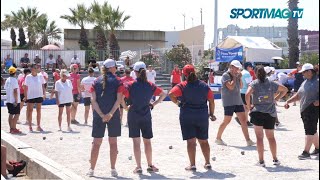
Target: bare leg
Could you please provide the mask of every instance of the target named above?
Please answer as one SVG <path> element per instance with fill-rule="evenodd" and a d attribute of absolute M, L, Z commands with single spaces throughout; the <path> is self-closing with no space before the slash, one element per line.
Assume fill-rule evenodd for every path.
<path fill-rule="evenodd" d="M 66 111 L 67 119 L 67 123 L 68 127 L 70 127 L 71 119 L 70 120 L 71 111 L 71 107 L 70 106 L 66 106 Z"/>
<path fill-rule="evenodd" d="M 202 140 L 198 139 L 198 141 L 200 145 L 201 149 L 205 159 L 205 164 L 210 164 L 210 147 L 208 141 L 209 140 Z"/>
<path fill-rule="evenodd" d="M 266 128 L 265 133 L 265 134 L 269 142 L 270 152 L 271 150 L 272 155 L 274 160 L 277 160 L 277 144 L 274 136 L 274 132 L 273 128 L 272 130 L 267 130 Z"/>
<path fill-rule="evenodd" d="M 41 116 L 41 109 L 42 103 L 36 103 L 37 117 L 37 126 L 40 127 L 42 126 L 40 126 Z"/>
<path fill-rule="evenodd" d="M 254 126 L 255 134 L 256 134 L 257 144 L 257 149 L 259 157 L 259 161 L 263 161 L 264 159 L 264 145 L 263 140 L 264 136 L 263 131 L 263 127 L 261 126 Z"/>
<path fill-rule="evenodd" d="M 34 104 L 35 103 L 27 103 L 27 119 L 29 123 L 29 128 L 32 128 L 32 115 Z"/>
<path fill-rule="evenodd" d="M 152 166 L 153 165 L 152 158 L 152 150 L 151 139 L 147 139 L 143 138 L 144 145 L 145 149 L 145 153 L 148 165 L 148 166 Z"/>
<path fill-rule="evenodd" d="M 243 112 L 239 113 L 236 113 L 237 116 L 241 124 L 242 131 L 244 135 L 244 136 L 247 141 L 250 140 L 248 129 L 247 122 L 245 115 L 245 113 Z"/>
<path fill-rule="evenodd" d="M 64 107 L 59 107 L 58 121 L 59 129 L 60 130 L 61 130 L 62 120 L 62 116 Z"/>
<path fill-rule="evenodd" d="M 187 147 L 188 153 L 190 164 L 191 166 L 195 166 L 196 150 L 196 138 L 191 139 L 187 140 Z"/>
<path fill-rule="evenodd" d="M 13 128 L 16 129 L 16 125 L 19 118 L 20 114 L 17 114 L 13 116 L 12 123 Z"/>
<path fill-rule="evenodd" d="M 85 112 L 84 117 L 85 119 L 85 123 L 88 123 L 88 118 L 89 114 L 90 106 L 85 106 Z"/>
<path fill-rule="evenodd" d="M 73 102 L 71 106 L 71 119 L 74 120 L 75 120 L 76 115 L 77 111 L 77 108 L 79 103 L 77 102 Z"/>
<path fill-rule="evenodd" d="M 115 169 L 115 166 L 117 158 L 118 151 L 117 146 L 117 137 L 109 137 L 110 154 L 111 169 Z"/>
<path fill-rule="evenodd" d="M 90 161 L 91 165 L 91 169 L 94 170 L 95 168 L 99 153 L 100 147 L 102 143 L 102 140 L 104 139 L 100 138 L 94 138 L 93 142 L 92 143 L 91 156 Z"/>
<path fill-rule="evenodd" d="M 314 135 L 306 135 L 305 140 L 305 146 L 304 151 L 309 152 L 313 143 Z"/>
<path fill-rule="evenodd" d="M 140 147 L 141 141 L 140 137 L 138 138 L 133 138 L 133 144 L 134 154 L 136 162 L 138 168 L 141 168 L 141 151 Z"/>
<path fill-rule="evenodd" d="M 222 135 L 225 129 L 230 122 L 232 117 L 233 116 L 225 116 L 223 122 L 220 124 L 219 129 L 217 134 L 217 138 L 215 139 L 222 140 Z"/>
<path fill-rule="evenodd" d="M 24 106 L 24 102 L 22 100 L 20 103 L 20 113 L 21 111 Z"/>
<path fill-rule="evenodd" d="M 313 142 L 313 143 L 316 149 L 319 149 L 319 136 L 317 132 L 315 135 L 314 133 Z"/>
<path fill-rule="evenodd" d="M 9 114 L 8 121 L 10 129 L 10 131 L 13 127 L 13 115 Z"/>

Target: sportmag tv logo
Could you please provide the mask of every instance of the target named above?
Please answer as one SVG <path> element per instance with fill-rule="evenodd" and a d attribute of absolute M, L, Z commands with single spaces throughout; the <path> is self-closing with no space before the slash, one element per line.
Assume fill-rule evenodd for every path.
<path fill-rule="evenodd" d="M 291 10 L 287 8 L 283 9 L 279 9 L 271 8 L 273 9 L 261 8 L 245 8 L 247 9 L 239 8 L 233 8 L 232 10 L 231 8 L 231 13 L 230 18 L 232 19 L 236 19 L 240 18 L 249 19 L 274 19 L 278 18 L 280 19 L 297 18 L 302 18 L 303 14 L 303 10 L 302 8 L 298 8 L 291 11 Z"/>

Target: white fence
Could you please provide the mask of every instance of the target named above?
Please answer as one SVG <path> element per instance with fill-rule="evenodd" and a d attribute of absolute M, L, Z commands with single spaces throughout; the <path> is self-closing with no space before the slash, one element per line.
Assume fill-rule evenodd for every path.
<path fill-rule="evenodd" d="M 49 57 L 50 54 L 52 54 L 54 59 L 57 59 L 58 55 L 61 55 L 61 57 L 68 67 L 69 67 L 71 63 L 71 60 L 76 54 L 79 59 L 82 67 L 85 67 L 85 51 L 81 50 L 32 50 L 3 50 L 2 48 L 1 53 L 1 60 L 2 64 L 4 60 L 7 57 L 8 53 L 13 60 L 14 62 L 18 67 L 20 64 L 20 60 L 23 56 L 24 58 L 25 53 L 28 53 L 28 58 L 30 59 L 30 63 L 33 63 L 36 55 L 37 53 L 41 59 L 42 66 L 44 66 L 46 61 Z"/>

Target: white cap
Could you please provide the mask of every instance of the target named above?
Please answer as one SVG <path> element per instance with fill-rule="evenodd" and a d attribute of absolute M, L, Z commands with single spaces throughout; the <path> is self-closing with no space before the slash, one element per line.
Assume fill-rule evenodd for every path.
<path fill-rule="evenodd" d="M 116 62 L 115 61 L 111 59 L 108 59 L 104 61 L 103 64 L 105 67 L 106 68 L 116 67 Z"/>
<path fill-rule="evenodd" d="M 272 71 L 271 67 L 267 66 L 265 67 L 264 68 L 264 69 L 267 74 L 271 72 Z"/>
<path fill-rule="evenodd" d="M 271 71 L 275 71 L 275 68 L 274 67 L 270 67 Z"/>
<path fill-rule="evenodd" d="M 144 62 L 140 61 L 139 61 L 135 63 L 133 69 L 134 71 L 138 71 L 143 68 L 144 69 L 146 69 L 146 66 Z"/>
<path fill-rule="evenodd" d="M 124 67 L 121 63 L 118 67 L 118 69 L 123 69 Z"/>
<path fill-rule="evenodd" d="M 307 70 L 311 70 L 315 68 L 314 67 L 312 64 L 308 63 L 307 63 L 303 65 L 301 70 L 298 72 L 301 73 Z"/>
<path fill-rule="evenodd" d="M 300 62 L 298 61 L 297 60 L 296 65 L 300 65 Z"/>
<path fill-rule="evenodd" d="M 35 56 L 39 56 L 37 53 Z"/>
<path fill-rule="evenodd" d="M 241 63 L 237 60 L 233 60 L 230 64 L 240 69 L 241 67 L 242 69 L 242 67 Z"/>

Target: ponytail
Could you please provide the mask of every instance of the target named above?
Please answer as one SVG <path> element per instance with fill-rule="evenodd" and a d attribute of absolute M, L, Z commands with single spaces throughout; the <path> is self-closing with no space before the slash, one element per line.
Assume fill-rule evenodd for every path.
<path fill-rule="evenodd" d="M 257 78 L 260 82 L 264 83 L 266 79 L 267 73 L 266 75 L 266 71 L 265 71 L 263 66 L 261 65 L 260 65 L 256 67 L 255 72 L 257 76 Z"/>
<path fill-rule="evenodd" d="M 102 85 L 102 91 L 101 98 L 103 96 L 105 88 L 106 88 L 107 78 L 107 72 L 109 72 L 109 69 L 105 67 L 103 67 L 102 70 L 102 78 L 103 76 Z"/>
<path fill-rule="evenodd" d="M 196 76 L 195 72 L 190 72 L 190 73 L 187 78 L 187 82 L 190 83 L 192 83 L 196 81 L 197 80 L 197 76 Z"/>
<path fill-rule="evenodd" d="M 139 71 L 139 78 L 140 78 L 142 82 L 147 82 L 148 80 L 147 81 L 146 70 L 143 68 L 142 67 Z"/>

